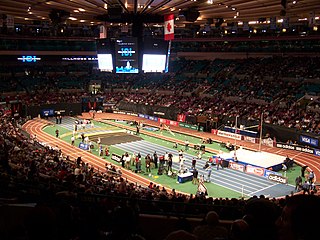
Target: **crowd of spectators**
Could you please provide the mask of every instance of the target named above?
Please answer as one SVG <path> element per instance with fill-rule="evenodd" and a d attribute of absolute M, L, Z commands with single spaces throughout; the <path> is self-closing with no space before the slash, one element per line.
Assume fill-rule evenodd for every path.
<path fill-rule="evenodd" d="M 317 104 L 309 105 L 312 101 L 306 104 L 301 101 L 306 94 L 313 95 L 316 99 L 320 92 L 320 88 L 316 81 L 319 77 L 319 58 L 296 58 L 274 57 L 262 59 L 228 60 L 217 59 L 212 61 L 205 60 L 197 61 L 183 59 L 175 61 L 172 65 L 176 67 L 168 74 L 140 74 L 127 76 L 95 72 L 82 75 L 59 73 L 61 74 L 39 76 L 9 77 L 7 81 L 11 87 L 31 82 L 39 84 L 29 84 L 30 91 L 13 96 L 28 105 L 63 102 L 81 102 L 81 98 L 88 95 L 87 86 L 90 80 L 101 81 L 102 88 L 99 93 L 107 102 L 111 102 L 116 105 L 122 101 L 133 104 L 155 105 L 175 108 L 188 115 L 206 115 L 220 118 L 237 116 L 247 120 L 259 120 L 263 113 L 265 123 L 275 124 L 315 133 L 319 133 L 320 118 Z M 61 82 L 74 82 L 73 88 L 78 90 L 74 92 L 61 90 Z M 3 101 L 14 100 L 7 96 Z"/>
<path fill-rule="evenodd" d="M 170 233 L 166 239 L 173 239 L 176 234 L 186 234 L 197 239 L 206 239 L 210 236 L 221 237 L 218 239 L 237 239 L 236 235 L 245 235 L 247 239 L 300 239 L 293 236 L 303 237 L 312 236 L 312 232 L 304 229 L 315 229 L 318 223 L 317 214 L 307 214 L 312 212 L 319 213 L 320 199 L 312 190 L 309 194 L 304 194 L 277 199 L 260 196 L 254 196 L 248 199 L 224 198 L 213 198 L 192 194 L 188 195 L 167 190 L 163 187 L 154 183 L 147 186 L 142 186 L 136 183 L 128 182 L 118 166 L 107 162 L 105 170 L 96 169 L 88 163 L 80 156 L 73 160 L 66 156 L 55 146 L 48 146 L 38 141 L 37 136 L 28 137 L 20 130 L 25 119 L 15 119 L 2 115 L 0 119 L 1 145 L 0 159 L 1 193 L 2 200 L 7 199 L 15 199 L 19 203 L 35 202 L 36 206 L 26 217 L 24 223 L 25 231 L 20 230 L 10 234 L 10 239 L 38 239 L 46 235 L 46 239 L 87 239 L 90 235 L 90 239 L 144 239 L 144 234 L 138 220 L 139 214 L 146 213 L 160 215 L 186 216 L 203 217 L 203 221 L 192 227 L 188 223 L 177 225 L 178 232 Z M 220 219 L 231 221 L 231 228 L 220 227 Z M 154 234 L 159 226 L 154 226 Z M 303 220 L 307 215 L 308 221 Z"/>

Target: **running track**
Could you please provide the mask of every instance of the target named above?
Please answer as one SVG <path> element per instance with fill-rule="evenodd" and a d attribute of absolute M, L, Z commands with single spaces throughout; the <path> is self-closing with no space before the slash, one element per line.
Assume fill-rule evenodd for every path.
<path fill-rule="evenodd" d="M 106 160 L 78 148 L 72 146 L 66 142 L 42 131 L 43 128 L 51 123 L 48 121 L 41 119 L 33 119 L 24 124 L 23 127 L 28 133 L 37 135 L 37 139 L 41 142 L 45 142 L 53 146 L 57 146 L 64 154 L 69 155 L 71 159 L 81 156 L 84 161 L 88 162 L 97 169 L 105 170 L 105 166 Z M 320 175 L 320 158 L 314 155 L 295 151 L 262 146 L 260 150 L 286 156 L 287 154 L 290 158 L 294 158 L 295 162 L 301 165 L 305 165 L 309 166 L 309 170 L 313 170 L 316 176 Z M 159 123 L 149 120 L 140 118 L 133 116 L 121 114 L 103 113 L 101 114 L 96 114 L 96 120 L 114 119 L 123 120 L 133 120 L 142 121 L 147 124 L 152 126 L 159 127 Z M 207 138 L 209 137 L 215 141 L 222 142 L 228 141 L 229 139 L 208 133 L 196 131 L 174 126 L 170 126 L 171 130 L 201 138 Z M 123 175 L 129 182 L 136 182 L 144 186 L 149 185 L 150 180 L 145 178 L 125 169 L 122 169 Z M 259 145 L 243 141 L 237 141 L 237 143 L 248 149 L 255 150 L 259 150 Z M 89 113 L 85 113 L 80 117 L 89 119 L 90 117 Z M 205 147 L 207 151 L 217 152 L 216 150 Z M 169 140 L 171 139 L 167 137 L 157 135 L 158 138 L 163 138 Z M 135 131 L 135 128 L 130 129 Z M 144 133 L 144 130 L 140 131 Z M 147 131 L 145 133 L 151 133 Z M 183 145 L 183 142 L 179 143 Z"/>
<path fill-rule="evenodd" d="M 317 184 L 320 184 L 320 178 L 316 178 L 320 175 L 320 157 L 312 154 L 306 153 L 290 150 L 271 147 L 261 145 L 261 151 L 272 153 L 284 156 L 284 160 L 287 155 L 291 158 L 293 158 L 296 163 L 302 166 L 307 165 L 308 167 L 308 171 L 313 170 L 315 174 L 315 180 Z M 139 117 L 122 114 L 106 113 L 102 113 L 100 114 L 96 114 L 96 120 L 109 119 L 126 120 L 135 121 L 141 121 L 147 124 L 152 126 L 159 127 L 159 123 Z M 204 132 L 199 132 L 192 130 L 184 128 L 174 126 L 170 126 L 170 128 L 173 132 L 177 132 L 201 138 L 210 138 L 218 142 L 226 142 L 231 139 Z M 237 145 L 241 144 L 244 148 L 255 151 L 259 151 L 259 144 L 242 141 L 237 141 Z M 91 118 L 89 113 L 83 113 L 82 117 L 87 119 Z M 217 150 L 211 149 L 206 146 L 206 150 L 217 154 Z M 170 138 L 162 136 L 157 135 L 158 138 L 170 139 Z M 139 130 L 142 132 L 147 134 L 149 131 Z M 123 127 L 120 123 L 119 125 L 115 124 L 115 125 Z M 135 128 L 130 129 L 135 131 Z M 183 142 L 178 142 L 183 145 Z"/>
<path fill-rule="evenodd" d="M 48 144 L 53 147 L 57 147 L 62 150 L 64 154 L 69 156 L 71 160 L 76 158 L 80 156 L 85 162 L 89 162 L 94 168 L 105 172 L 105 166 L 106 160 L 92 154 L 79 148 L 71 146 L 71 145 L 64 141 L 42 131 L 45 126 L 53 124 L 51 122 L 41 119 L 34 119 L 30 120 L 23 125 L 23 129 L 29 133 L 35 135 L 35 133 L 39 142 L 44 142 Z M 148 186 L 151 181 L 123 168 L 122 169 L 123 177 L 127 179 L 130 182 L 138 183 L 144 186 Z"/>

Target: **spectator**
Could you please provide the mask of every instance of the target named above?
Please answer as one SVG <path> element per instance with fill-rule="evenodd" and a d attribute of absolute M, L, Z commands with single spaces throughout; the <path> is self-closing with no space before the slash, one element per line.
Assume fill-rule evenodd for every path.
<path fill-rule="evenodd" d="M 311 185 L 313 183 L 314 179 L 314 172 L 312 171 L 310 171 L 308 178 L 309 184 Z"/>
<path fill-rule="evenodd" d="M 295 182 L 295 191 L 299 191 L 301 189 L 302 185 L 302 179 L 300 175 L 296 177 Z"/>
<path fill-rule="evenodd" d="M 220 223 L 219 216 L 215 211 L 211 211 L 207 213 L 205 218 L 203 222 L 204 223 L 199 226 L 195 227 L 193 233 L 197 236 L 199 240 L 218 239 L 228 239 L 228 234 L 229 236 L 228 230 L 224 227 L 220 226 Z"/>
<path fill-rule="evenodd" d="M 276 229 L 275 222 L 279 214 L 279 209 L 277 205 L 273 202 L 265 198 L 256 198 L 252 197 L 252 198 L 248 200 L 245 209 L 245 215 L 250 215 L 252 219 L 249 224 L 250 224 L 252 239 L 258 239 L 265 240 L 276 239 Z"/>
<path fill-rule="evenodd" d="M 233 221 L 230 228 L 230 235 L 229 240 L 249 240 L 253 238 L 251 238 L 250 227 L 249 225 L 245 220 L 241 219 L 237 219 Z"/>
<path fill-rule="evenodd" d="M 310 185 L 308 181 L 306 180 L 303 184 L 302 186 L 303 194 L 307 193 L 310 194 Z"/>
<path fill-rule="evenodd" d="M 193 168 L 193 173 L 192 171 L 193 175 L 192 184 L 199 184 L 198 175 L 198 170 L 195 168 Z"/>
<path fill-rule="evenodd" d="M 305 176 L 305 171 L 308 166 L 302 166 L 301 169 L 301 177 L 304 178 Z"/>
<path fill-rule="evenodd" d="M 318 220 L 320 209 L 320 200 L 319 196 L 311 195 L 295 195 L 288 198 L 285 203 L 285 206 L 283 207 L 281 216 L 277 219 L 276 223 L 277 229 L 277 240 L 288 240 L 311 239 L 315 239 L 315 231 L 319 226 L 319 218 Z"/>

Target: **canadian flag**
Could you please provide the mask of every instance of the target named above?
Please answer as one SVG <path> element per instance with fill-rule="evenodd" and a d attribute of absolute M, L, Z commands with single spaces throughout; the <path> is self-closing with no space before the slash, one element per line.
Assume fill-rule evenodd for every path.
<path fill-rule="evenodd" d="M 168 14 L 170 15 L 165 15 L 164 18 L 164 39 L 167 40 L 173 40 L 174 38 L 174 14 Z"/>

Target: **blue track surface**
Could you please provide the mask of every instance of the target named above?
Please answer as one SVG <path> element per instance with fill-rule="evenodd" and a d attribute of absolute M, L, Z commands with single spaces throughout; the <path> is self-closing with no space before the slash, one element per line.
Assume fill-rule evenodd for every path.
<path fill-rule="evenodd" d="M 273 197 L 280 197 L 289 194 L 294 190 L 294 186 L 290 185 L 280 184 L 270 181 L 264 177 L 261 177 L 227 168 L 218 170 L 213 166 L 210 181 L 218 185 L 240 193 L 242 193 L 248 196 L 258 195 L 258 196 L 262 194 L 266 196 Z M 138 141 L 113 145 L 113 146 L 123 150 L 131 153 L 136 152 L 136 153 L 140 152 L 143 157 L 149 154 L 153 154 L 155 150 L 159 156 L 163 155 L 167 152 L 170 153 L 170 152 L 174 155 L 178 155 L 177 150 L 152 143 L 142 140 L 143 141 Z M 196 166 L 198 170 L 200 175 L 206 176 L 207 172 L 202 168 L 205 164 L 206 160 L 199 160 L 198 158 Z M 184 157 L 186 160 L 184 165 L 190 169 L 193 156 L 188 154 L 184 153 Z M 180 169 L 179 163 L 173 162 L 173 169 L 176 170 Z"/>

